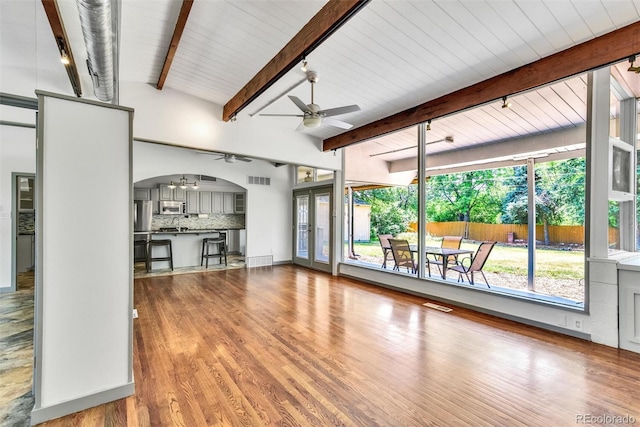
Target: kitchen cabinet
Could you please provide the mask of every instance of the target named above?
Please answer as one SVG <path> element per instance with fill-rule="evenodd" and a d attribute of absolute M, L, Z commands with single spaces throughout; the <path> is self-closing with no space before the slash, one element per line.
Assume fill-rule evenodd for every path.
<path fill-rule="evenodd" d="M 185 202 L 186 200 L 186 189 L 181 189 L 183 188 L 176 187 L 174 190 L 173 196 L 173 200 L 176 201 L 180 201 Z"/>
<path fill-rule="evenodd" d="M 34 210 L 34 178 L 30 177 L 18 176 L 18 211 L 30 211 Z"/>
<path fill-rule="evenodd" d="M 199 209 L 199 213 L 207 213 L 207 214 L 212 212 L 212 193 L 208 191 L 200 191 L 199 194 L 200 198 L 199 202 L 200 204 Z"/>
<path fill-rule="evenodd" d="M 212 195 L 212 213 L 214 213 L 218 214 L 223 213 L 223 193 L 219 192 L 213 192 Z"/>
<path fill-rule="evenodd" d="M 150 199 L 152 202 L 152 213 L 155 215 L 159 214 L 159 202 L 158 204 L 159 198 L 159 188 L 153 188 L 151 189 L 150 190 Z"/>
<path fill-rule="evenodd" d="M 159 184 L 159 200 L 166 201 L 170 201 L 174 200 L 174 189 L 165 184 L 161 184 L 160 186 Z"/>
<path fill-rule="evenodd" d="M 223 213 L 228 214 L 233 214 L 234 212 L 234 193 L 223 193 Z"/>
<path fill-rule="evenodd" d="M 134 200 L 150 200 L 150 189 L 144 188 L 134 188 Z"/>
<path fill-rule="evenodd" d="M 200 213 L 199 200 L 199 191 L 186 191 L 186 214 L 195 214 Z"/>
<path fill-rule="evenodd" d="M 245 193 L 234 193 L 234 213 L 239 214 L 244 214 L 245 212 Z"/>

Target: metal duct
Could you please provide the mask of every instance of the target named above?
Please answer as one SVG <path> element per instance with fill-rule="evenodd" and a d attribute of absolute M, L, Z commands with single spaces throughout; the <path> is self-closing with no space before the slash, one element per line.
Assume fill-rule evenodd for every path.
<path fill-rule="evenodd" d="M 108 102 L 112 100 L 114 93 L 114 72 L 112 18 L 111 0 L 76 0 L 79 13 L 80 21 L 88 57 L 87 64 L 93 83 L 95 96 L 100 100 Z"/>

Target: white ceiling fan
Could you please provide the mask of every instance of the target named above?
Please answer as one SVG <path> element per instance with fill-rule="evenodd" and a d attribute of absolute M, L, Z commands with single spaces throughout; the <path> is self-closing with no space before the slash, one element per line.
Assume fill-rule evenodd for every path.
<path fill-rule="evenodd" d="M 220 160 L 224 159 L 228 163 L 234 163 L 237 161 L 247 162 L 251 162 L 253 160 L 244 156 L 232 154 L 226 154 L 213 152 L 203 151 L 197 151 L 198 154 L 209 155 L 216 155 L 220 157 L 213 159 L 216 160 Z"/>
<path fill-rule="evenodd" d="M 352 105 L 322 110 L 320 106 L 314 103 L 314 86 L 318 81 L 319 78 L 317 73 L 313 71 L 306 71 L 307 79 L 311 85 L 311 104 L 306 104 L 297 97 L 289 95 L 289 98 L 304 114 L 260 114 L 260 116 L 301 117 L 302 121 L 296 130 L 301 130 L 305 128 L 314 128 L 324 124 L 345 129 L 350 129 L 354 125 L 332 118 L 334 116 L 359 111 L 360 107 L 357 105 Z"/>

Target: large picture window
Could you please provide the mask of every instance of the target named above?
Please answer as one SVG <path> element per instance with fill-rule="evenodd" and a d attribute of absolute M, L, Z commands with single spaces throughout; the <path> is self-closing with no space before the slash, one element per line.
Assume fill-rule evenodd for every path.
<path fill-rule="evenodd" d="M 351 232 L 345 233 L 345 262 L 382 270 L 391 274 L 409 275 L 420 279 L 481 290 L 571 308 L 584 309 L 586 304 L 585 245 L 587 155 L 587 76 L 581 75 L 508 98 L 510 103 L 492 103 L 425 123 L 423 132 L 414 128 L 345 148 L 346 196 L 351 202 L 344 218 Z M 637 101 L 619 100 L 611 93 L 609 178 L 609 251 L 636 250 L 640 247 L 639 218 L 636 188 L 639 183 Z M 417 173 L 419 155 L 424 157 L 424 176 Z M 393 250 L 393 242 L 406 242 L 400 252 Z"/>

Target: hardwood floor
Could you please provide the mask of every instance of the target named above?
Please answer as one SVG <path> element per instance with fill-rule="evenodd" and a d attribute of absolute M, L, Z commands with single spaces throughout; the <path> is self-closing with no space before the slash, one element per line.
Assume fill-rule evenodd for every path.
<path fill-rule="evenodd" d="M 427 300 L 292 266 L 280 266 L 145 278 L 135 280 L 135 304 L 140 316 L 135 322 L 134 353 L 135 396 L 43 424 L 47 426 L 236 426 L 274 425 L 419 426 L 556 426 L 580 424 L 581 417 L 632 417 L 640 421 L 640 355 L 595 344 L 457 308 L 447 314 L 422 305 Z M 589 425 L 613 425 L 612 418 L 589 418 Z"/>
<path fill-rule="evenodd" d="M 34 403 L 34 398 L 32 394 L 33 358 L 34 299 L 34 272 L 26 272 L 17 274 L 17 292 L 0 294 L 0 426 L 20 427 L 29 425 L 29 414 Z"/>

